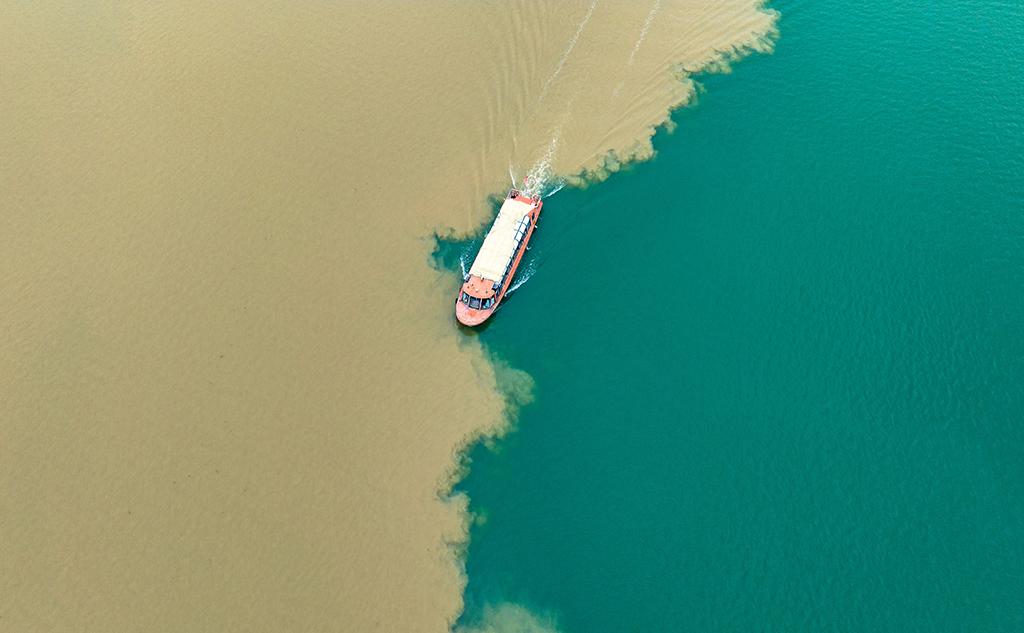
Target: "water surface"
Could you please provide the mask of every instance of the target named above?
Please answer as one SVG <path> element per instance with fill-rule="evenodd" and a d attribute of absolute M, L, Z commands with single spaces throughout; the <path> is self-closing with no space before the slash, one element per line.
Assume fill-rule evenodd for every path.
<path fill-rule="evenodd" d="M 536 400 L 520 412 L 519 429 L 492 452 L 478 447 L 463 485 L 479 518 L 469 547 L 466 625 L 530 621 L 528 613 L 494 605 L 524 605 L 545 625 L 569 633 L 612 631 L 1020 631 L 1024 626 L 1024 377 L 1024 86 L 1021 82 L 1024 11 L 1015 3 L 893 3 L 871 0 L 851 6 L 793 1 L 772 3 L 782 14 L 776 54 L 745 59 L 728 75 L 705 76 L 699 104 L 675 114 L 676 131 L 655 137 L 656 158 L 586 190 L 565 189 L 548 200 L 528 263 L 537 270 L 480 336 L 493 351 L 536 378 Z"/>

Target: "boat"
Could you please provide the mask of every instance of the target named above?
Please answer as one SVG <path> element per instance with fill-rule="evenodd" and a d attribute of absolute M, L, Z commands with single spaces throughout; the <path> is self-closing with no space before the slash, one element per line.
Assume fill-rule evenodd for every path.
<path fill-rule="evenodd" d="M 474 262 L 465 278 L 455 305 L 456 318 L 463 324 L 470 327 L 479 325 L 491 317 L 506 295 L 534 230 L 543 204 L 540 194 L 528 195 L 513 188 L 506 197 L 490 230 L 487 234 Z"/>

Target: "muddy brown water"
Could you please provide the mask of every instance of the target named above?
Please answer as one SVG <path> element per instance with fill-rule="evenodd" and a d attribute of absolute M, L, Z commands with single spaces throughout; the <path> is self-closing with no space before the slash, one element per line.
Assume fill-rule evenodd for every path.
<path fill-rule="evenodd" d="M 377 3 L 348 2 L 6 3 L 0 7 L 0 501 L 0 630 L 235 630 L 446 631 L 461 609 L 462 578 L 455 545 L 464 538 L 464 500 L 443 497 L 464 442 L 502 425 L 504 401 L 484 349 L 453 326 L 452 306 L 457 280 L 430 267 L 433 232 L 475 232 L 488 218 L 487 196 L 508 189 L 509 179 L 616 167 L 615 158 L 649 156 L 651 132 L 694 88 L 683 74 L 717 61 L 719 51 L 766 46 L 775 19 L 750 0 L 661 2 Z"/>

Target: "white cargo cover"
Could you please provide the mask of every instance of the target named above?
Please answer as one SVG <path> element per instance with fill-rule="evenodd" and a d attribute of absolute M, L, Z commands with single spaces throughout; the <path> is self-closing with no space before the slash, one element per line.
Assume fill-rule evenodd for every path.
<path fill-rule="evenodd" d="M 516 245 L 515 238 L 516 224 L 534 208 L 532 204 L 512 199 L 506 199 L 502 206 L 496 219 L 484 241 L 470 271 L 470 275 L 475 275 L 496 282 L 500 281 L 506 269 L 514 254 Z"/>

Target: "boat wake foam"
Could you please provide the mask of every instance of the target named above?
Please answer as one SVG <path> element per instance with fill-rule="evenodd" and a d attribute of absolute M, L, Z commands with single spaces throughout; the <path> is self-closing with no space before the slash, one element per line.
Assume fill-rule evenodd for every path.
<path fill-rule="evenodd" d="M 558 174 L 569 184 L 583 187 L 602 180 L 627 164 L 650 159 L 654 154 L 651 138 L 659 128 L 672 129 L 671 111 L 693 102 L 701 88 L 694 78 L 696 74 L 726 72 L 730 63 L 755 51 L 771 52 L 777 33 L 775 25 L 778 14 L 759 0 L 726 0 L 698 3 L 648 0 L 642 4 L 582 1 L 562 20 L 561 46 L 551 49 L 551 57 L 558 56 L 547 74 L 536 78 L 534 98 L 521 98 L 511 130 L 513 161 L 524 167 L 533 164 L 526 188 L 532 195 L 554 189 L 551 173 Z M 514 168 L 509 170 L 513 181 L 520 187 Z"/>
<path fill-rule="evenodd" d="M 560 122 L 556 125 L 544 154 L 533 163 L 523 181 L 523 192 L 529 195 L 538 195 L 545 197 L 552 195 L 563 188 L 566 183 L 565 179 L 554 174 L 553 165 L 560 143 L 563 127 L 571 115 L 574 97 L 566 104 L 566 111 Z M 510 160 L 510 175 L 515 185 L 516 173 Z"/>
<path fill-rule="evenodd" d="M 627 65 L 627 70 L 632 67 L 635 57 L 643 41 L 647 34 L 654 17 L 660 8 L 661 0 L 656 0 L 645 22 L 640 35 L 630 55 Z M 611 100 L 614 101 L 626 83 L 623 79 L 615 88 L 612 95 Z"/>
<path fill-rule="evenodd" d="M 549 77 L 542 90 L 538 102 L 539 103 L 543 102 L 547 94 L 551 84 L 562 70 L 572 51 L 576 45 L 580 35 L 592 15 L 597 4 L 597 0 L 594 0 L 591 5 L 586 15 L 580 24 L 567 49 L 561 58 L 554 73 Z"/>
<path fill-rule="evenodd" d="M 656 0 L 656 1 L 648 16 L 640 35 L 639 39 L 636 43 L 628 61 L 627 68 L 632 67 L 635 56 L 639 49 L 641 44 L 646 36 L 650 27 L 653 18 L 660 8 L 660 0 Z"/>
<path fill-rule="evenodd" d="M 530 279 L 536 271 L 536 267 L 535 260 L 531 260 L 523 269 L 519 279 L 514 282 L 505 295 L 510 297 L 516 290 Z"/>

